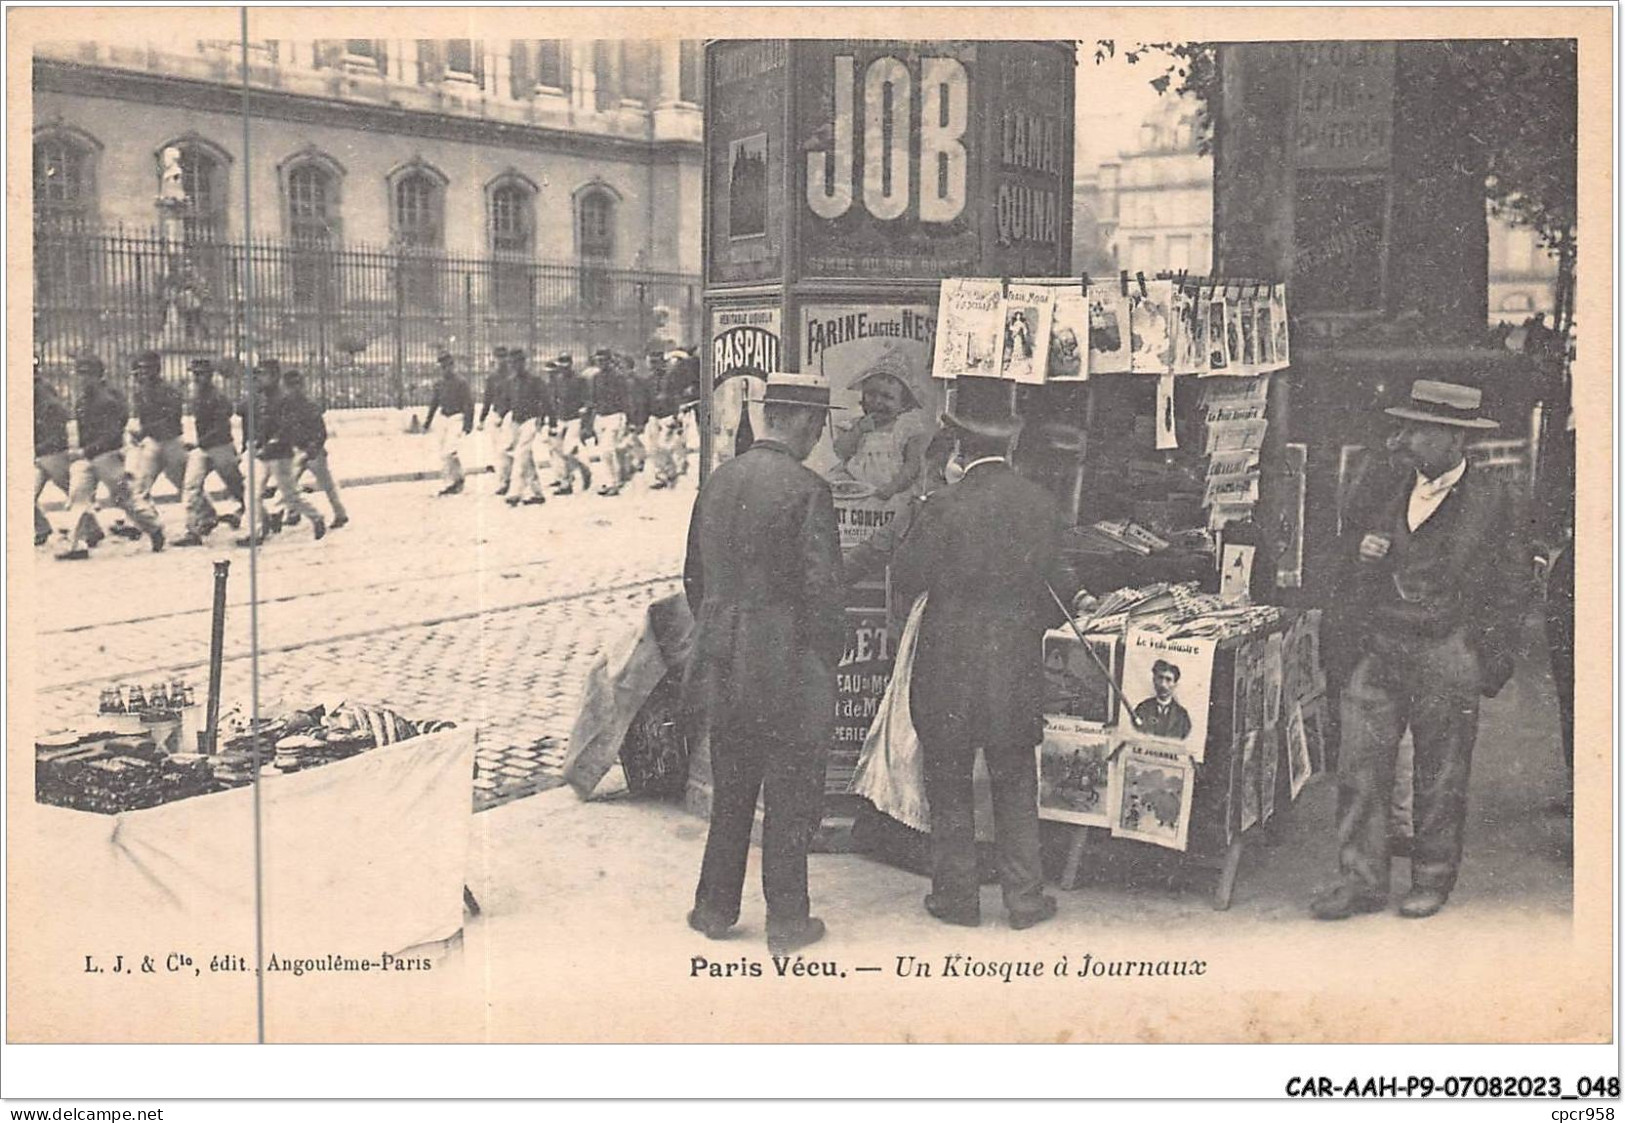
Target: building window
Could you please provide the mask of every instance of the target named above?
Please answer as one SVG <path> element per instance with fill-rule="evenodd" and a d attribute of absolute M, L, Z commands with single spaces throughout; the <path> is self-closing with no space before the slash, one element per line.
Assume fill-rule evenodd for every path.
<path fill-rule="evenodd" d="M 95 210 L 94 170 L 95 142 L 64 131 L 55 131 L 39 136 L 34 143 L 34 213 L 36 229 L 80 229 L 89 223 Z"/>
<path fill-rule="evenodd" d="M 224 236 L 228 188 L 226 172 L 226 159 L 198 142 L 180 145 L 181 184 L 186 197 L 183 213 L 185 235 L 188 242 L 216 242 Z"/>
<path fill-rule="evenodd" d="M 700 104 L 703 97 L 703 54 L 700 43 L 685 39 L 680 46 L 679 91 L 679 100 L 694 104 Z"/>
<path fill-rule="evenodd" d="M 335 301 L 336 269 L 333 253 L 341 241 L 341 186 L 344 168 L 329 157 L 310 149 L 281 166 L 285 202 L 285 228 L 292 247 L 290 260 L 292 292 L 295 302 L 302 306 L 330 307 Z"/>
<path fill-rule="evenodd" d="M 531 307 L 530 263 L 534 247 L 534 211 L 535 185 L 516 172 L 509 172 L 492 183 L 487 190 L 489 244 L 492 256 L 491 273 L 491 302 L 498 315 L 523 316 Z"/>
<path fill-rule="evenodd" d="M 562 40 L 543 40 L 536 43 L 536 86 L 564 91 L 570 88 L 569 44 Z"/>
<path fill-rule="evenodd" d="M 620 97 L 646 104 L 653 100 L 655 54 L 652 43 L 645 40 L 627 40 L 620 43 L 621 57 L 620 71 L 621 79 Z"/>
<path fill-rule="evenodd" d="M 338 186 L 334 174 L 313 160 L 299 165 L 289 172 L 287 179 L 288 205 L 288 230 L 291 241 L 304 243 L 327 244 L 332 241 L 338 218 Z"/>
<path fill-rule="evenodd" d="M 34 142 L 34 260 L 37 303 L 47 305 L 59 300 L 83 298 L 93 276 L 94 260 L 89 236 L 96 216 L 95 161 L 100 145 L 90 136 L 67 130 L 53 130 L 37 135 Z"/>
<path fill-rule="evenodd" d="M 1191 250 L 1192 240 L 1189 235 L 1168 236 L 1166 258 L 1162 268 L 1172 271 L 1191 270 Z"/>
<path fill-rule="evenodd" d="M 605 261 L 613 257 L 614 249 L 614 200 L 608 192 L 601 190 L 592 190 L 581 196 L 579 203 L 578 250 L 581 258 Z"/>
<path fill-rule="evenodd" d="M 440 306 L 441 261 L 437 253 L 443 242 L 446 177 L 429 165 L 415 159 L 395 170 L 388 178 L 393 243 L 399 253 L 398 263 L 400 296 L 404 308 L 437 310 Z"/>
<path fill-rule="evenodd" d="M 444 58 L 445 76 L 447 80 L 471 82 L 476 85 L 483 85 L 483 45 L 473 40 L 447 40 L 444 44 Z"/>

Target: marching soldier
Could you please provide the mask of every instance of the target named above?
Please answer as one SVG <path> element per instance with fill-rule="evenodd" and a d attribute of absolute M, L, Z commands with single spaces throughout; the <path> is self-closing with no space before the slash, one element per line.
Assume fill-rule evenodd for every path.
<path fill-rule="evenodd" d="M 329 528 L 315 507 L 304 496 L 298 485 L 296 462 L 307 468 L 327 497 L 332 510 L 332 528 L 337 529 L 349 521 L 338 487 L 329 467 L 325 448 L 328 435 L 320 407 L 305 395 L 303 372 L 290 368 L 283 373 L 283 389 L 277 405 L 277 432 L 286 442 L 292 455 L 273 460 L 272 465 L 285 508 L 291 513 L 297 512 L 311 519 L 314 539 L 321 540 Z"/>
<path fill-rule="evenodd" d="M 239 457 L 232 431 L 233 403 L 214 383 L 214 364 L 208 358 L 196 358 L 190 362 L 194 390 L 193 405 L 196 445 L 189 454 L 182 489 L 184 498 L 195 492 L 201 495 L 211 472 L 219 475 L 238 510 L 218 516 L 229 526 L 239 529 L 246 504 L 244 482 L 239 467 Z M 189 541 L 181 539 L 175 545 L 194 545 Z"/>
<path fill-rule="evenodd" d="M 587 387 L 573 366 L 573 357 L 567 353 L 561 353 L 549 365 L 549 396 L 551 401 L 553 422 L 550 427 L 548 440 L 554 493 L 559 496 L 573 493 L 575 474 L 581 474 L 583 492 L 591 489 L 592 475 L 582 456 L 582 419 L 587 403 Z"/>
<path fill-rule="evenodd" d="M 508 506 L 537 505 L 547 502 L 540 483 L 535 461 L 535 444 L 538 427 L 545 423 L 548 409 L 543 385 L 526 367 L 526 354 L 518 348 L 510 350 L 508 357 L 512 371 L 512 379 L 510 423 L 518 427 L 514 447 L 514 465 L 519 480 L 505 500 Z"/>
<path fill-rule="evenodd" d="M 68 408 L 56 391 L 44 378 L 37 357 L 34 362 L 34 458 L 35 470 L 34 514 L 35 546 L 44 545 L 52 534 L 52 526 L 39 507 L 39 498 L 47 482 L 54 483 L 67 497 L 70 489 L 70 470 L 71 458 L 67 432 Z"/>
<path fill-rule="evenodd" d="M 62 560 L 81 560 L 89 557 L 87 546 L 104 536 L 94 514 L 97 485 L 106 485 L 113 501 L 150 539 L 154 553 L 162 550 L 166 543 L 161 524 L 152 504 L 133 493 L 122 455 L 125 428 L 129 419 L 128 405 L 123 395 L 106 383 L 104 363 L 94 355 L 82 355 L 74 364 L 80 380 L 80 390 L 75 416 L 83 458 L 70 466 L 70 518 L 72 526 L 66 551 L 61 556 Z"/>
<path fill-rule="evenodd" d="M 505 496 L 509 490 L 514 459 L 514 446 L 517 440 L 518 426 L 511 422 L 512 388 L 508 347 L 494 348 L 495 370 L 486 382 L 484 401 L 478 420 L 479 427 L 483 430 L 488 417 L 495 413 L 496 425 L 503 430 L 499 439 L 497 496 Z"/>
<path fill-rule="evenodd" d="M 600 349 L 592 354 L 592 361 L 598 372 L 591 382 L 591 400 L 592 426 L 599 449 L 601 467 L 607 477 L 598 489 L 598 495 L 611 496 L 619 494 L 623 482 L 623 442 L 626 423 L 627 396 L 625 376 L 620 371 L 618 358 L 609 349 Z"/>
<path fill-rule="evenodd" d="M 279 360 L 267 357 L 260 360 L 255 366 L 250 381 L 237 405 L 237 411 L 242 420 L 245 489 L 249 499 L 250 533 L 235 540 L 238 546 L 245 546 L 264 541 L 269 533 L 280 531 L 283 520 L 282 504 L 285 497 L 278 496 L 276 507 L 269 510 L 265 501 L 271 461 L 279 455 L 289 455 L 286 444 L 276 436 L 277 405 L 280 398 L 281 365 Z"/>
<path fill-rule="evenodd" d="M 447 483 L 437 495 L 446 496 L 462 493 L 464 486 L 464 472 L 458 456 L 458 441 L 472 431 L 474 422 L 474 407 L 472 393 L 466 380 L 456 373 L 453 355 L 443 350 L 436 359 L 441 368 L 441 378 L 435 389 L 424 426 L 426 435 L 432 428 L 437 412 L 444 416 L 439 445 Z"/>
<path fill-rule="evenodd" d="M 135 416 L 140 427 L 135 495 L 150 504 L 152 487 L 161 472 L 181 493 L 185 508 L 186 534 L 176 543 L 187 545 L 201 544 L 203 539 L 221 520 L 202 488 L 188 489 L 184 484 L 191 452 L 182 439 L 183 398 L 179 390 L 165 382 L 162 376 L 160 358 L 156 352 L 146 351 L 138 355 L 131 366 L 136 377 Z"/>

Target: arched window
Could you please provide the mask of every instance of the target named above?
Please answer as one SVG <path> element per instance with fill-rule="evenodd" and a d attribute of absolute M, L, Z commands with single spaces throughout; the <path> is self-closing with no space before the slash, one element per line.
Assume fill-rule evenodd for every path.
<path fill-rule="evenodd" d="M 398 246 L 422 249 L 440 248 L 443 235 L 443 210 L 445 178 L 424 166 L 411 169 L 391 178 L 391 215 L 394 240 Z"/>
<path fill-rule="evenodd" d="M 443 245 L 445 191 L 448 181 L 443 174 L 420 159 L 414 158 L 391 172 L 387 178 L 393 243 L 402 254 L 397 263 L 401 299 L 405 307 L 436 310 L 440 307 L 442 262 L 437 252 Z"/>
<path fill-rule="evenodd" d="M 516 171 L 510 170 L 489 183 L 486 190 L 488 242 L 491 253 L 491 304 L 498 315 L 521 317 L 528 313 L 533 303 L 531 279 L 531 261 L 534 250 L 534 202 L 537 190 L 535 183 Z"/>
<path fill-rule="evenodd" d="M 33 155 L 34 216 L 36 228 L 58 230 L 81 229 L 93 220 L 96 208 L 95 161 L 100 145 L 92 138 L 75 130 L 49 129 L 35 135 Z"/>
<path fill-rule="evenodd" d="M 345 168 L 336 161 L 313 147 L 307 147 L 279 166 L 285 204 L 285 230 L 293 249 L 291 259 L 291 280 L 295 302 L 305 306 L 330 306 L 333 302 L 337 276 L 333 254 L 342 239 L 342 182 Z"/>
<path fill-rule="evenodd" d="M 615 244 L 615 199 L 606 189 L 594 188 L 583 192 L 578 198 L 578 254 L 584 260 L 607 261 L 613 257 Z"/>

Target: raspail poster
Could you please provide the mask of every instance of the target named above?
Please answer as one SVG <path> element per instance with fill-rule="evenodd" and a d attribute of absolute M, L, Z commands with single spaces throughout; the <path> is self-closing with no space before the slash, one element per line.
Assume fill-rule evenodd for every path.
<path fill-rule="evenodd" d="M 1112 772 L 1113 785 L 1110 796 L 1111 831 L 1114 837 L 1128 838 L 1180 851 L 1186 850 L 1194 781 L 1194 769 L 1189 759 L 1177 753 L 1158 751 L 1130 743 L 1121 753 L 1118 765 Z"/>
<path fill-rule="evenodd" d="M 1089 377 L 1088 349 L 1090 305 L 1086 292 L 1076 289 L 1063 287 L 1055 290 L 1054 295 L 1046 381 L 1085 381 Z"/>
<path fill-rule="evenodd" d="M 1143 742 L 1158 742 L 1157 746 L 1188 754 L 1197 761 L 1203 760 L 1207 731 L 1215 641 L 1211 638 L 1171 638 L 1131 626 L 1127 634 L 1122 680 L 1125 704 L 1131 707 L 1132 719 L 1120 715 L 1117 728 Z"/>
<path fill-rule="evenodd" d="M 760 408 L 747 406 L 747 399 L 759 397 L 765 386 L 765 375 L 781 369 L 781 310 L 776 306 L 715 308 L 711 314 L 710 348 L 713 389 L 710 406 L 710 456 L 712 468 L 747 449 L 761 423 Z"/>
<path fill-rule="evenodd" d="M 951 278 L 942 282 L 939 298 L 936 341 L 931 364 L 931 373 L 938 379 L 952 379 L 960 377 L 997 377 L 1003 345 L 1003 287 L 1000 281 L 976 278 Z"/>
<path fill-rule="evenodd" d="M 1051 714 L 1045 716 L 1044 733 L 1040 749 L 1039 794 L 1040 819 L 1084 826 L 1110 827 L 1112 820 L 1108 801 L 1112 763 L 1112 736 L 1094 724 L 1079 718 Z"/>
<path fill-rule="evenodd" d="M 1087 646 L 1069 629 L 1055 629 L 1046 633 L 1043 639 L 1043 660 L 1045 671 L 1044 713 L 1068 716 L 1103 727 L 1116 720 L 1116 694 L 1114 690 L 1117 642 L 1114 634 L 1086 636 Z"/>
<path fill-rule="evenodd" d="M 1173 282 L 1165 280 L 1138 281 L 1130 286 L 1129 321 L 1132 342 L 1131 369 L 1133 373 L 1164 375 L 1173 372 L 1172 358 L 1176 328 L 1172 314 Z"/>
<path fill-rule="evenodd" d="M 1026 384 L 1038 384 L 1044 381 L 1048 358 L 1053 316 L 1053 289 L 1048 286 L 1013 283 L 1008 286 L 1004 300 L 1000 377 Z"/>
<path fill-rule="evenodd" d="M 918 305 L 806 305 L 801 316 L 801 372 L 821 375 L 829 381 L 832 406 L 829 425 L 805 464 L 831 482 L 843 550 L 864 542 L 896 516 L 919 483 L 924 450 L 936 428 L 945 395 L 942 385 L 928 373 L 938 324 L 931 308 Z"/>
<path fill-rule="evenodd" d="M 1088 289 L 1089 294 L 1088 367 L 1090 375 L 1130 372 L 1133 364 L 1132 343 L 1127 294 L 1119 286 L 1091 284 Z"/>

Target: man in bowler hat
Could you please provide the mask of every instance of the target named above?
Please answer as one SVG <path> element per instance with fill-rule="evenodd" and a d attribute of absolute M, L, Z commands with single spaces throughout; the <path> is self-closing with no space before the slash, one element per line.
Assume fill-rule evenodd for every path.
<path fill-rule="evenodd" d="M 893 589 L 905 602 L 927 593 L 910 684 L 911 715 L 922 746 L 931 834 L 932 890 L 925 900 L 926 911 L 945 923 L 975 927 L 981 920 L 973 815 L 972 773 L 976 750 L 981 749 L 991 778 L 998 873 L 1010 925 L 1021 930 L 1055 916 L 1056 899 L 1042 892 L 1035 750 L 1041 741 L 1044 680 L 1041 647 L 1044 630 L 1061 619 L 1045 583 L 1065 597 L 1071 591 L 1058 557 L 1062 515 L 1047 491 L 1014 473 L 1007 458 L 1020 421 L 1009 413 L 1007 384 L 961 380 L 956 407 L 942 418 L 955 431 L 963 478 L 929 497 L 894 554 Z"/>
<path fill-rule="evenodd" d="M 1335 561 L 1324 646 L 1332 672 L 1349 671 L 1340 699 L 1339 804 L 1339 883 L 1313 900 L 1310 911 L 1319 919 L 1334 920 L 1386 908 L 1389 899 L 1390 849 L 1389 823 L 1399 743 L 1409 728 L 1414 756 L 1414 835 L 1411 847 L 1411 888 L 1398 907 L 1401 916 L 1418 919 L 1439 912 L 1455 885 L 1462 856 L 1470 760 L 1477 733 L 1479 697 L 1495 695 L 1510 678 L 1521 621 L 1527 559 L 1511 499 L 1496 479 L 1473 468 L 1463 454 L 1468 435 L 1498 427 L 1480 414 L 1481 394 L 1476 387 L 1419 379 L 1407 405 L 1385 411 L 1403 422 L 1387 443 L 1391 461 L 1360 480 L 1349 499 Z"/>
<path fill-rule="evenodd" d="M 765 428 L 748 451 L 722 464 L 709 478 L 696 501 L 688 533 L 683 583 L 697 623 L 685 690 L 689 712 L 708 727 L 714 788 L 709 833 L 689 925 L 712 939 L 721 939 L 738 919 L 757 794 L 766 793 L 761 847 L 769 950 L 781 955 L 822 939 L 826 926 L 808 913 L 807 852 L 820 817 L 828 746 L 833 734 L 836 668 L 844 643 L 844 602 L 840 550 L 832 495 L 828 483 L 803 464 L 823 432 L 829 405 L 828 383 L 815 375 L 770 374 L 761 397 Z"/>

